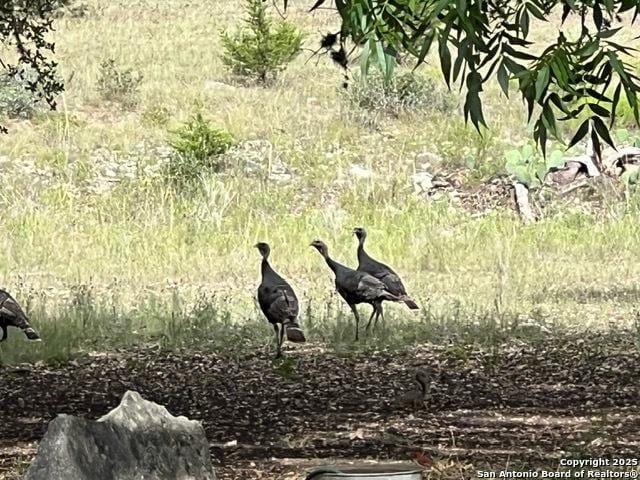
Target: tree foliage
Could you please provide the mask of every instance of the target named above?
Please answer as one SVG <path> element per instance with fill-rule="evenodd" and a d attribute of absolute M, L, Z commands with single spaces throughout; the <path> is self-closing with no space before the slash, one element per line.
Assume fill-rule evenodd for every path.
<path fill-rule="evenodd" d="M 246 0 L 244 4 L 246 15 L 245 23 L 246 28 L 234 34 L 230 34 L 226 31 L 221 34 L 221 39 L 224 50 L 223 62 L 237 74 L 256 78 L 263 83 L 267 81 L 269 76 L 273 77 L 298 55 L 301 50 L 304 36 L 294 25 L 284 21 L 274 25 L 267 12 L 267 4 L 260 0 Z"/>
<path fill-rule="evenodd" d="M 347 58 L 346 41 L 350 39 L 362 48 L 363 70 L 376 63 L 383 72 L 392 71 L 397 51 L 404 50 L 416 57 L 419 65 L 431 50 L 437 50 L 444 79 L 449 87 L 457 83 L 466 94 L 464 109 L 465 119 L 470 120 L 477 129 L 486 125 L 481 96 L 484 84 L 494 76 L 507 97 L 514 82 L 527 108 L 529 120 L 534 119 L 533 137 L 544 153 L 548 137 L 563 140 L 558 124 L 569 119 L 580 119 L 581 123 L 568 146 L 574 145 L 590 133 L 596 149 L 600 149 L 600 139 L 613 146 L 609 131 L 615 120 L 620 99 L 624 94 L 636 120 L 640 124 L 638 97 L 640 82 L 629 61 L 635 50 L 619 43 L 625 20 L 633 26 L 640 12 L 640 0 L 323 0 L 317 0 L 310 10 L 331 6 L 336 9 L 342 20 L 341 30 L 324 38 L 323 46 L 332 50 L 333 58 L 344 66 Z M 569 16 L 580 18 L 580 34 L 570 39 L 561 26 L 557 38 L 543 46 L 531 40 L 532 27 L 536 21 L 547 22 L 557 17 L 561 17 L 563 27 Z"/>
<path fill-rule="evenodd" d="M 52 28 L 53 14 L 61 5 L 61 0 L 2 0 L 0 4 L 0 44 L 3 48 L 4 54 L 0 54 L 0 67 L 10 75 L 18 77 L 25 84 L 27 88 L 46 101 L 51 107 L 55 107 L 55 97 L 64 87 L 56 75 L 56 62 L 49 58 L 49 54 L 54 52 L 54 44 L 47 39 L 47 35 Z"/>

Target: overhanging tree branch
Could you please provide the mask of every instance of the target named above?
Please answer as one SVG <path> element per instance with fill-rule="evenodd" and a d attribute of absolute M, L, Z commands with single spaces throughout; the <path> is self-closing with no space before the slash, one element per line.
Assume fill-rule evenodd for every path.
<path fill-rule="evenodd" d="M 424 62 L 428 53 L 437 48 L 442 73 L 449 88 L 456 83 L 466 92 L 464 115 L 478 130 L 487 124 L 483 112 L 482 96 L 483 84 L 495 77 L 505 95 L 509 95 L 511 85 L 515 85 L 527 109 L 529 121 L 534 121 L 534 139 L 545 154 L 548 138 L 565 141 L 558 123 L 577 119 L 583 121 L 568 145 L 573 145 L 587 136 L 589 124 L 593 125 L 591 139 L 597 147 L 601 140 L 614 147 L 609 130 L 613 126 L 623 92 L 636 121 L 640 125 L 638 98 L 640 81 L 628 59 L 637 50 L 616 40 L 622 36 L 625 14 L 633 17 L 626 22 L 634 25 L 640 13 L 640 1 L 634 0 L 414 0 L 317 0 L 309 10 L 332 6 L 343 19 L 338 44 L 343 46 L 347 39 L 363 47 L 365 74 L 370 65 L 376 65 L 387 74 L 392 66 L 388 58 L 403 49 L 416 57 L 418 65 Z M 577 39 L 568 39 L 561 28 L 557 39 L 548 43 L 539 55 L 532 53 L 533 42 L 529 39 L 532 22 L 548 22 L 555 15 L 561 15 L 562 25 L 569 16 L 576 15 L 580 18 L 580 33 Z"/>
<path fill-rule="evenodd" d="M 5 0 L 0 3 L 0 43 L 7 52 L 16 52 L 17 58 L 13 63 L 4 58 L 0 58 L 0 66 L 6 73 L 19 77 L 25 84 L 28 89 L 47 102 L 52 109 L 56 107 L 55 97 L 63 90 L 63 86 L 56 74 L 57 63 L 48 56 L 54 53 L 55 47 L 53 43 L 47 40 L 47 35 L 53 28 L 53 14 L 60 6 L 60 0 Z M 1 125 L 0 131 L 6 131 Z"/>

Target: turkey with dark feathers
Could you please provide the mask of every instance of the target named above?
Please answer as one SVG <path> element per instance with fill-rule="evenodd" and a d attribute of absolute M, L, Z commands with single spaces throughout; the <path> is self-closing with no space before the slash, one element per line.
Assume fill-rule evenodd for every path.
<path fill-rule="evenodd" d="M 8 327 L 12 326 L 21 329 L 28 339 L 32 341 L 41 341 L 40 337 L 36 330 L 30 324 L 28 318 L 16 300 L 4 289 L 0 289 L 0 328 L 2 332 L 0 343 L 8 338 Z"/>
<path fill-rule="evenodd" d="M 364 249 L 364 244 L 367 234 L 366 230 L 362 227 L 358 227 L 353 230 L 359 242 L 357 251 L 358 261 L 359 261 L 358 270 L 370 274 L 384 283 L 388 290 L 396 296 L 398 301 L 404 302 L 410 309 L 419 309 L 419 307 L 412 298 L 409 297 L 402 281 L 398 275 L 388 266 L 370 257 Z"/>
<path fill-rule="evenodd" d="M 267 319 L 273 326 L 276 334 L 277 350 L 276 358 L 280 358 L 285 333 L 289 342 L 302 343 L 306 341 L 304 334 L 296 320 L 299 312 L 299 304 L 295 293 L 289 283 L 273 270 L 269 263 L 270 248 L 267 243 L 261 242 L 255 245 L 262 257 L 261 268 L 262 281 L 258 288 L 258 301 L 261 309 Z"/>
<path fill-rule="evenodd" d="M 338 292 L 349 306 L 354 315 L 356 323 L 356 331 L 355 340 L 358 340 L 359 321 L 360 320 L 356 305 L 366 303 L 372 306 L 373 310 L 365 329 L 368 330 L 374 317 L 377 318 L 382 315 L 382 302 L 385 300 L 396 301 L 400 300 L 388 290 L 383 282 L 365 272 L 354 270 L 343 265 L 330 258 L 327 245 L 323 242 L 319 240 L 315 240 L 310 244 L 319 251 L 335 275 L 335 285 Z"/>

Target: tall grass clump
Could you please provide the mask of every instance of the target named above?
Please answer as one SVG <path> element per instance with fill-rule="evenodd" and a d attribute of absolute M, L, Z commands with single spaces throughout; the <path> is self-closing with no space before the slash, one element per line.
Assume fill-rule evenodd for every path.
<path fill-rule="evenodd" d="M 112 59 L 107 59 L 101 63 L 100 68 L 97 85 L 98 91 L 102 99 L 115 102 L 120 104 L 126 108 L 132 108 L 136 106 L 139 100 L 139 89 L 143 79 L 142 74 L 130 68 L 121 67 Z"/>
<path fill-rule="evenodd" d="M 224 31 L 221 35 L 221 41 L 225 52 L 223 58 L 224 64 L 229 67 L 234 74 L 252 78 L 264 83 L 274 78 L 300 53 L 304 36 L 296 26 L 286 21 L 281 21 L 276 26 L 267 14 L 267 3 L 260 0 L 246 0 L 244 9 L 246 13 L 245 28 L 233 34 Z"/>
<path fill-rule="evenodd" d="M 369 113 L 393 116 L 397 116 L 404 112 L 417 111 L 447 113 L 455 111 L 458 103 L 457 98 L 444 87 L 430 78 L 411 72 L 403 72 L 387 80 L 381 73 L 373 71 L 365 77 L 360 77 L 346 88 L 343 92 L 350 106 L 364 110 Z"/>

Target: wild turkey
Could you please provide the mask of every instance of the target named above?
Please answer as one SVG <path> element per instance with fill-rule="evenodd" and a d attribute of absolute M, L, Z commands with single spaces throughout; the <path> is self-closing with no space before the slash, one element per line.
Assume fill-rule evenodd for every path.
<path fill-rule="evenodd" d="M 419 306 L 408 295 L 400 277 L 388 266 L 382 263 L 377 261 L 369 256 L 364 249 L 364 244 L 367 234 L 365 228 L 357 227 L 353 230 L 359 242 L 357 252 L 359 264 L 357 270 L 365 272 L 375 277 L 384 283 L 388 290 L 398 298 L 398 301 L 402 301 L 411 309 L 419 309 Z M 375 321 L 377 322 L 377 316 Z"/>
<path fill-rule="evenodd" d="M 430 376 L 425 370 L 416 370 L 413 376 L 413 380 L 417 383 L 419 388 L 416 390 L 412 390 L 403 395 L 399 396 L 393 403 L 397 406 L 412 406 L 414 409 L 424 404 L 425 400 L 429 393 L 430 389 Z"/>
<path fill-rule="evenodd" d="M 276 334 L 277 350 L 276 358 L 281 357 L 281 349 L 285 332 L 288 340 L 297 343 L 302 343 L 306 341 L 304 334 L 296 320 L 299 312 L 299 304 L 296 296 L 291 286 L 279 275 L 273 270 L 268 261 L 270 250 L 268 243 L 260 242 L 255 245 L 262 257 L 261 268 L 262 281 L 258 288 L 258 299 L 260 307 L 267 319 L 273 326 Z"/>
<path fill-rule="evenodd" d="M 355 340 L 358 340 L 359 323 L 360 319 L 357 311 L 356 304 L 366 303 L 374 307 L 366 329 L 368 329 L 374 316 L 382 315 L 382 301 L 387 300 L 396 301 L 399 299 L 393 295 L 381 281 L 370 275 L 364 272 L 351 269 L 335 261 L 329 257 L 327 244 L 319 240 L 315 240 L 310 245 L 318 250 L 334 273 L 335 277 L 335 285 L 338 292 L 349 306 L 353 313 L 356 321 L 356 331 Z"/>
<path fill-rule="evenodd" d="M 41 341 L 40 337 L 36 330 L 31 326 L 27 317 L 22 309 L 15 299 L 4 289 L 0 289 L 0 328 L 2 332 L 1 342 L 7 339 L 8 335 L 8 327 L 11 326 L 21 329 L 29 340 L 34 341 Z"/>

